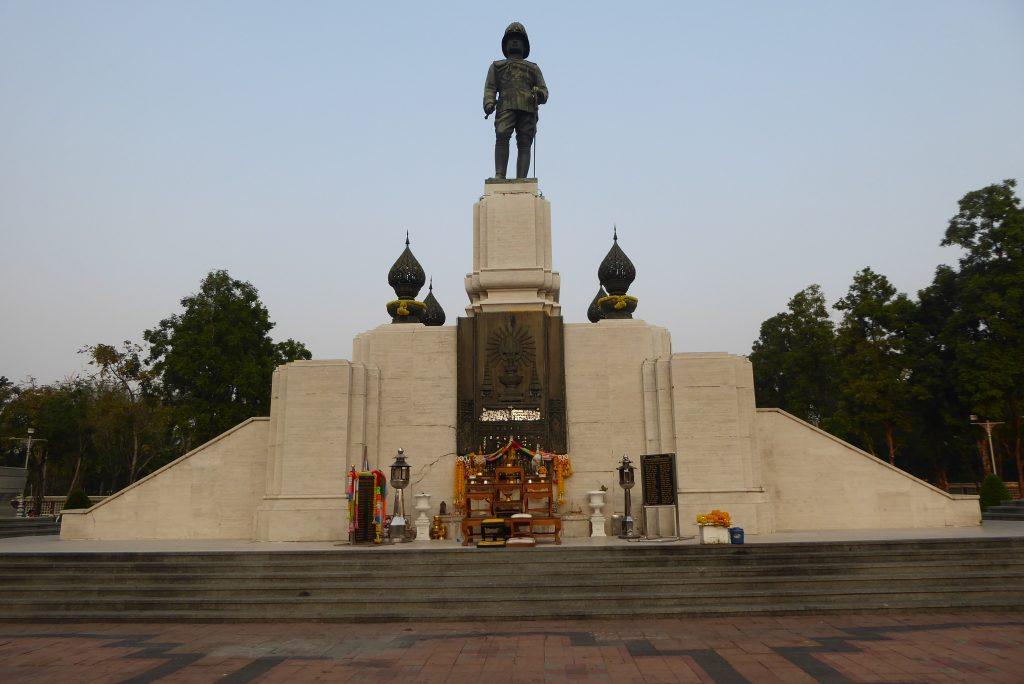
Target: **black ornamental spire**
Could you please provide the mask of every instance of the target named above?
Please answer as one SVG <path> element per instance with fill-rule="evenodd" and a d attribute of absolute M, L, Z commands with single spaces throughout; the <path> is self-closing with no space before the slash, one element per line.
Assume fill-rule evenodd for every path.
<path fill-rule="evenodd" d="M 617 227 L 613 227 L 613 245 L 601 263 L 598 269 L 598 277 L 603 287 L 607 291 L 607 295 L 597 300 L 602 317 L 606 319 L 630 319 L 636 308 L 638 302 L 637 298 L 626 294 L 636 275 L 636 270 L 632 262 L 619 245 L 617 239 Z"/>
<path fill-rule="evenodd" d="M 424 303 L 416 301 L 416 297 L 426 281 L 426 276 L 422 267 L 411 251 L 408 231 L 407 230 L 404 250 L 391 268 L 388 275 L 388 283 L 395 291 L 397 299 L 387 304 L 387 311 L 392 317 L 392 323 L 420 323 L 425 307 Z"/>
<path fill-rule="evenodd" d="M 428 294 L 423 301 L 426 308 L 421 321 L 427 326 L 441 326 L 445 323 L 446 317 L 445 312 L 435 297 L 432 291 L 432 278 L 429 285 Z"/>

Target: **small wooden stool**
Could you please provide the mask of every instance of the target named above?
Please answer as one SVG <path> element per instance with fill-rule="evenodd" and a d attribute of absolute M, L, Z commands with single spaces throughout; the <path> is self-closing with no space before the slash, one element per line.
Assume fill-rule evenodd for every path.
<path fill-rule="evenodd" d="M 519 513 L 511 516 L 510 521 L 510 538 L 533 538 L 532 522 L 533 516 L 528 513 Z"/>
<path fill-rule="evenodd" d="M 475 545 L 479 548 L 498 547 L 504 547 L 508 536 L 505 521 L 500 518 L 489 518 L 481 521 L 480 525 L 481 535 L 481 540 Z"/>

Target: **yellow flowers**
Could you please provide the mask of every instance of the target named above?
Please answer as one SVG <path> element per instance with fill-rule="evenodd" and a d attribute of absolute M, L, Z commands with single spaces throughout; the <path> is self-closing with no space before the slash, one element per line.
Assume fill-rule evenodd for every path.
<path fill-rule="evenodd" d="M 614 302 L 614 310 L 620 310 L 625 309 L 629 303 L 637 304 L 638 300 L 637 298 L 629 295 L 609 295 L 598 299 L 598 305 L 600 306 L 606 302 Z"/>
<path fill-rule="evenodd" d="M 405 317 L 409 315 L 409 307 L 414 307 L 420 309 L 421 311 L 426 309 L 426 305 L 424 303 L 414 300 L 399 299 L 389 302 L 387 305 L 389 312 L 392 306 L 397 306 L 396 315 Z"/>
<path fill-rule="evenodd" d="M 695 520 L 699 525 L 706 526 L 711 526 L 730 527 L 731 523 L 731 519 L 729 513 L 714 508 L 710 513 L 698 515 Z"/>

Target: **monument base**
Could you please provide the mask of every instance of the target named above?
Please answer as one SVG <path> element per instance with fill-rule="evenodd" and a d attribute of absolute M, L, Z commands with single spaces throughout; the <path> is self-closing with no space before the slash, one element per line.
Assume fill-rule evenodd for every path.
<path fill-rule="evenodd" d="M 465 277 L 465 289 L 472 303 L 465 308 L 468 316 L 488 311 L 544 311 L 553 315 L 560 315 L 559 293 L 561 276 L 552 270 L 550 203 L 540 194 L 536 179 L 503 180 L 490 179 L 485 184 L 484 196 L 473 207 L 473 271 Z"/>

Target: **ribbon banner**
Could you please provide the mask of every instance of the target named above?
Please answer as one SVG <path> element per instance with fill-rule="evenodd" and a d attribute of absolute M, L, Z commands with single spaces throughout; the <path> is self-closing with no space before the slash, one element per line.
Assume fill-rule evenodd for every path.
<path fill-rule="evenodd" d="M 386 501 L 387 491 L 385 474 L 380 470 L 366 471 L 357 471 L 352 465 L 347 475 L 347 481 L 346 496 L 348 500 L 348 530 L 350 539 L 354 538 L 355 531 L 360 529 L 357 513 L 360 503 L 361 492 L 358 484 L 360 476 L 372 476 L 374 481 L 372 496 L 374 539 L 375 543 L 381 543 L 383 539 L 383 524 L 387 515 L 386 510 L 387 506 Z"/>

